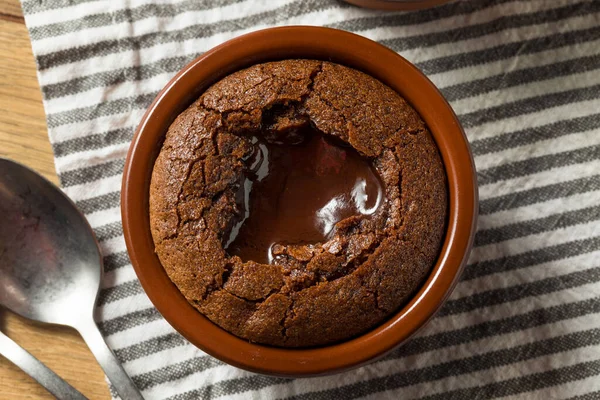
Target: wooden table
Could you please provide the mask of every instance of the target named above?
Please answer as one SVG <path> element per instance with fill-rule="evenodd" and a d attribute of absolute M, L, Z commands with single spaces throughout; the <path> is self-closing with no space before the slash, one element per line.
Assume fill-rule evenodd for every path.
<path fill-rule="evenodd" d="M 0 157 L 6 157 L 22 163 L 36 170 L 55 183 L 59 183 L 54 168 L 52 151 L 48 138 L 42 100 L 29 38 L 18 0 L 0 0 Z M 80 391 L 90 399 L 110 399 L 108 389 L 101 369 L 77 332 L 70 328 L 44 325 L 30 322 L 0 309 L 0 329 Z M 0 399 L 52 399 L 53 397 L 32 379 L 0 355 Z"/>

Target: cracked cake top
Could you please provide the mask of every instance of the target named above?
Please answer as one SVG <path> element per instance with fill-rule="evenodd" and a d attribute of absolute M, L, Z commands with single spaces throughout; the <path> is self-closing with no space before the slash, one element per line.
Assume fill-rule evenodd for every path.
<path fill-rule="evenodd" d="M 311 60 L 287 60 L 255 65 L 222 78 L 172 122 L 154 166 L 150 189 L 150 224 L 157 254 L 168 275 L 189 302 L 212 321 L 233 334 L 253 342 L 286 347 L 318 346 L 348 339 L 369 330 L 386 319 L 414 294 L 436 261 L 444 233 L 447 209 L 446 177 L 437 147 L 421 118 L 400 95 L 377 80 L 361 72 L 334 63 Z M 287 206 L 293 210 L 317 196 L 321 177 L 328 187 L 341 188 L 355 174 L 361 174 L 364 205 L 353 195 L 355 206 L 329 224 L 328 230 L 294 241 L 269 242 L 268 255 L 256 245 L 276 222 L 280 230 L 294 231 L 310 214 L 296 214 L 296 221 L 278 209 Z M 277 210 L 263 207 L 261 217 L 247 218 L 263 191 L 279 187 Z M 295 201 L 299 196 L 281 197 L 292 180 L 298 181 L 303 173 L 310 174 L 303 185 L 312 185 L 301 202 Z M 269 162 L 270 173 L 282 175 L 267 183 L 259 168 Z M 245 231 L 244 241 L 256 239 L 257 243 L 239 245 L 237 235 Z M 304 186 L 290 187 L 291 193 L 302 193 Z M 360 166 L 363 162 L 372 169 L 372 173 Z M 372 197 L 380 195 L 375 206 Z M 301 155 L 285 157 L 295 152 Z"/>

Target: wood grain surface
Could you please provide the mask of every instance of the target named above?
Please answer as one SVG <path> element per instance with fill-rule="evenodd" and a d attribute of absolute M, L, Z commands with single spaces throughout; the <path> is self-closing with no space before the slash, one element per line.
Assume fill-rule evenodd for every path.
<path fill-rule="evenodd" d="M 0 157 L 5 157 L 22 163 L 41 173 L 53 182 L 58 183 L 54 167 L 52 151 L 48 138 L 41 94 L 36 75 L 35 64 L 27 31 L 18 0 L 0 0 Z M 51 326 L 31 322 L 0 309 L 0 329 L 80 391 L 90 399 L 110 399 L 109 393 L 102 371 L 78 333 L 72 329 L 58 326 Z M 15 366 L 0 356 L 0 399 L 52 399 L 53 397 L 41 386 Z"/>

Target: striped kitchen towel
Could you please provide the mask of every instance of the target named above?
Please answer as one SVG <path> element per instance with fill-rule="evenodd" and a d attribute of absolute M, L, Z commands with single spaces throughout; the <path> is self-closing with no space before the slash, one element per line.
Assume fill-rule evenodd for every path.
<path fill-rule="evenodd" d="M 101 242 L 106 272 L 98 308 L 99 326 L 124 366 L 148 399 L 385 399 L 477 399 L 502 397 L 536 399 L 600 399 L 600 1 L 558 0 L 487 0 L 455 1 L 433 9 L 406 13 L 363 10 L 335 0 L 182 0 L 147 2 L 143 0 L 22 0 L 37 64 L 49 131 L 62 187 L 85 213 Z M 154 96 L 182 66 L 206 50 L 240 34 L 271 26 L 293 24 L 323 25 L 352 31 L 373 39 L 399 52 L 431 78 L 455 109 L 472 145 L 480 184 L 481 214 L 474 250 L 459 285 L 440 314 L 407 345 L 371 365 L 329 378 L 287 379 L 262 376 L 231 367 L 197 350 L 171 328 L 148 301 L 130 264 L 125 247 L 119 212 L 119 191 L 124 159 L 136 125 Z"/>

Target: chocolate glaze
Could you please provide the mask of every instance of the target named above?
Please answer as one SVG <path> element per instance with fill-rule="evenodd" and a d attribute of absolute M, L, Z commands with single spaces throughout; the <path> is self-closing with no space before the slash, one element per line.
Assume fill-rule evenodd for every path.
<path fill-rule="evenodd" d="M 286 143 L 269 141 L 263 137 L 253 136 L 254 153 L 246 160 L 247 170 L 238 195 L 238 205 L 243 213 L 232 229 L 225 247 L 230 255 L 237 255 L 244 261 L 252 260 L 261 263 L 269 263 L 274 260 L 270 249 L 276 244 L 303 244 L 324 242 L 332 235 L 336 223 L 354 215 L 370 215 L 376 211 L 382 200 L 383 190 L 381 182 L 368 160 L 362 157 L 352 148 L 333 138 L 325 136 L 308 125 L 286 135 Z"/>

